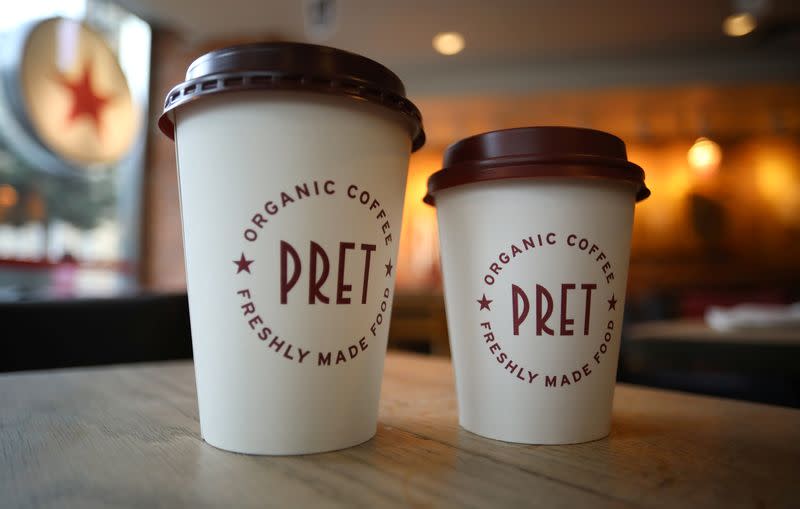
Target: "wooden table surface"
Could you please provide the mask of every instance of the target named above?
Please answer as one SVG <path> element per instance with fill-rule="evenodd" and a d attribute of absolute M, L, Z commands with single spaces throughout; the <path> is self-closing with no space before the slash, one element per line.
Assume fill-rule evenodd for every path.
<path fill-rule="evenodd" d="M 491 441 L 459 429 L 451 366 L 446 360 L 391 353 L 387 360 L 377 437 L 361 446 L 337 452 L 299 457 L 258 457 L 222 452 L 200 440 L 192 364 L 181 362 L 1 375 L 0 380 L 0 505 L 4 507 L 378 507 L 624 507 L 800 507 L 800 411 L 621 385 L 617 388 L 611 437 L 591 443 L 566 446 L 527 446 Z"/>

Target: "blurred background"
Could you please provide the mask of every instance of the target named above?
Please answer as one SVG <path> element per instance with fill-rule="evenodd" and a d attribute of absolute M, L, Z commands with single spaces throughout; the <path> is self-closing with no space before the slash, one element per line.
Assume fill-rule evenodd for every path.
<path fill-rule="evenodd" d="M 435 210 L 421 203 L 427 177 L 438 169 L 446 146 L 459 138 L 494 129 L 533 125 L 574 125 L 610 131 L 626 140 L 630 158 L 644 168 L 653 197 L 637 205 L 619 377 L 623 381 L 800 407 L 800 320 L 788 305 L 800 300 L 800 35 L 800 3 L 791 0 L 621 1 L 570 0 L 397 2 L 360 0 L 32 0 L 4 4 L 0 27 L 0 311 L 1 371 L 186 357 L 191 356 L 174 147 L 154 126 L 167 90 L 182 80 L 191 60 L 215 47 L 260 40 L 306 41 L 330 45 L 369 56 L 396 71 L 423 115 L 429 142 L 411 158 L 389 347 L 441 355 L 449 355 L 438 258 Z M 756 303 L 755 320 L 707 322 L 709 311 Z"/>

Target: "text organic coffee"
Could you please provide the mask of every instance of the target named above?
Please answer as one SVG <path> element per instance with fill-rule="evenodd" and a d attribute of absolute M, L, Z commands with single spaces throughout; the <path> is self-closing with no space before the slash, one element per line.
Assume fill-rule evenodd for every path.
<path fill-rule="evenodd" d="M 419 112 L 405 97 L 402 83 L 390 70 L 364 57 L 326 47 L 289 43 L 269 43 L 226 48 L 202 56 L 189 67 L 186 81 L 169 92 L 159 126 L 176 141 L 187 277 L 201 429 L 205 441 L 226 450 L 260 454 L 302 454 L 343 448 L 367 441 L 376 432 L 378 404 L 394 287 L 398 239 L 409 154 L 425 143 Z"/>
<path fill-rule="evenodd" d="M 460 423 L 466 429 L 490 438 L 523 443 L 575 443 L 600 438 L 608 434 L 622 323 L 634 204 L 649 195 L 641 168 L 627 161 L 624 144 L 616 137 L 594 130 L 557 127 L 500 130 L 470 138 L 450 146 L 445 156 L 445 169 L 431 176 L 426 201 L 437 206 L 448 325 L 456 377 Z"/>

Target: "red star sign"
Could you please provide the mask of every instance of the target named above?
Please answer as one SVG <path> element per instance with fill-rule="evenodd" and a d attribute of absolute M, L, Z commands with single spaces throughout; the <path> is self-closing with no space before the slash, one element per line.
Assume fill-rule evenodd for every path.
<path fill-rule="evenodd" d="M 233 260 L 233 263 L 237 265 L 237 270 L 236 275 L 244 271 L 251 275 L 250 269 L 250 265 L 255 261 L 253 260 L 247 260 L 242 252 L 240 260 Z"/>
<path fill-rule="evenodd" d="M 476 301 L 480 304 L 480 309 L 478 310 L 490 310 L 490 304 L 494 301 L 487 299 L 487 298 L 485 294 L 483 294 L 482 299 L 480 299 Z"/>
<path fill-rule="evenodd" d="M 391 273 L 393 266 L 391 262 L 391 259 L 389 259 L 389 261 L 386 265 L 385 263 L 386 273 L 386 277 L 392 276 L 391 275 Z"/>
<path fill-rule="evenodd" d="M 81 76 L 74 81 L 70 81 L 63 75 L 59 75 L 59 82 L 68 89 L 72 97 L 72 106 L 68 116 L 68 123 L 72 124 L 75 120 L 84 115 L 89 116 L 94 125 L 96 132 L 100 133 L 100 115 L 103 109 L 112 97 L 101 95 L 95 92 L 92 86 L 92 64 L 90 60 L 84 66 Z"/>
<path fill-rule="evenodd" d="M 612 294 L 612 298 L 607 301 L 609 305 L 609 311 L 611 310 L 615 310 L 616 308 L 617 301 L 614 294 Z"/>

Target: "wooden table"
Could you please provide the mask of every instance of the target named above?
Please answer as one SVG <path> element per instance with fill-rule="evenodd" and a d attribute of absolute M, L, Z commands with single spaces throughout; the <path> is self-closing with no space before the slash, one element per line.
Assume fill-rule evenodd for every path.
<path fill-rule="evenodd" d="M 421 507 L 667 507 L 797 507 L 800 502 L 800 411 L 627 386 L 618 386 L 611 437 L 591 443 L 567 446 L 523 446 L 484 439 L 458 428 L 451 366 L 447 360 L 392 354 L 387 360 L 378 433 L 372 441 L 344 451 L 300 457 L 256 457 L 222 452 L 200 441 L 192 364 L 185 362 L 0 375 L 0 507 L 365 507 L 388 506 Z"/>

